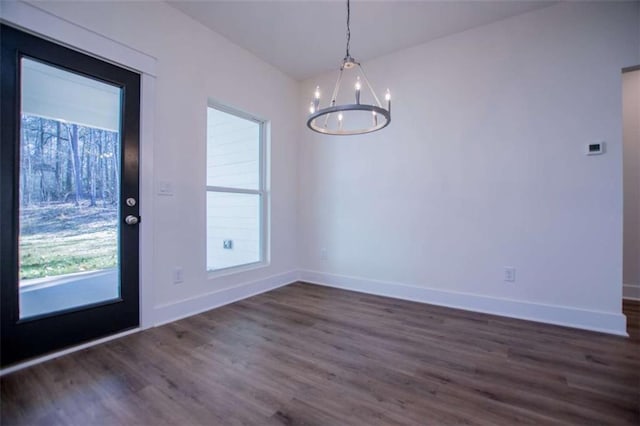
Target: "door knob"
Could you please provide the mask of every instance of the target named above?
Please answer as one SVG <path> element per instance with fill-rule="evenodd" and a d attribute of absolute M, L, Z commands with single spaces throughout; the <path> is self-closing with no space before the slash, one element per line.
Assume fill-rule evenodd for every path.
<path fill-rule="evenodd" d="M 135 225 L 139 223 L 139 218 L 136 216 L 132 215 L 128 215 L 125 219 L 125 223 L 129 225 Z"/>

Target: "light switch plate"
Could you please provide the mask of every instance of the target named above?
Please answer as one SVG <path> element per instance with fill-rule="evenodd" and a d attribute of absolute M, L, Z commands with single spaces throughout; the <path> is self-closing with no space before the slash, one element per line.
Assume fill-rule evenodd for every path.
<path fill-rule="evenodd" d="M 159 194 L 157 195 L 167 196 L 171 196 L 174 194 L 173 189 L 173 183 L 170 181 L 164 180 L 160 180 L 157 185 L 158 189 L 157 193 Z"/>

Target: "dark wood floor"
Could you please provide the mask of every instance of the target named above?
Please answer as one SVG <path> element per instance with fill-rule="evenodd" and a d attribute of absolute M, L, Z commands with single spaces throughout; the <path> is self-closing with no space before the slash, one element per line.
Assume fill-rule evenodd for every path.
<path fill-rule="evenodd" d="M 193 317 L 116 340 L 5 376 L 1 381 L 1 425 L 28 424 L 224 425 L 319 424 L 325 425 L 532 424 L 640 424 L 640 310 L 638 304 L 624 304 L 631 317 L 633 338 L 629 339 L 302 284 L 295 284 Z"/>

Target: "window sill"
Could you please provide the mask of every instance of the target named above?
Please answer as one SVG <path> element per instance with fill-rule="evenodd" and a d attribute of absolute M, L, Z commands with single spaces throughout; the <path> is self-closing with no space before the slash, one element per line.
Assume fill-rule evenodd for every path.
<path fill-rule="evenodd" d="M 256 270 L 261 269 L 270 266 L 270 263 L 267 261 L 261 261 L 253 263 L 230 267 L 214 270 L 207 270 L 207 278 L 212 279 L 236 274 Z"/>

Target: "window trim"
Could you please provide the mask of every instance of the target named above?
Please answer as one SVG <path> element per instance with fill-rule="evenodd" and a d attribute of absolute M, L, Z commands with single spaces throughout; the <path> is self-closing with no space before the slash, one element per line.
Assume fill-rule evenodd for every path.
<path fill-rule="evenodd" d="M 259 125 L 258 170 L 259 176 L 258 189 L 239 188 L 205 185 L 205 199 L 207 194 L 213 192 L 259 195 L 259 252 L 260 260 L 217 269 L 209 269 L 207 264 L 208 254 L 207 248 L 208 238 L 207 232 L 205 230 L 205 269 L 209 278 L 243 272 L 268 266 L 270 262 L 268 251 L 270 234 L 269 229 L 269 219 L 268 208 L 269 204 L 267 186 L 267 146 L 269 135 L 269 121 L 257 116 L 216 101 L 208 99 L 207 107 L 251 121 Z M 208 118 L 207 121 L 206 148 L 208 144 Z M 208 165 L 208 155 L 205 155 L 205 169 Z M 207 217 L 207 210 L 205 201 L 205 218 Z M 209 225 L 206 219 L 205 228 Z"/>

